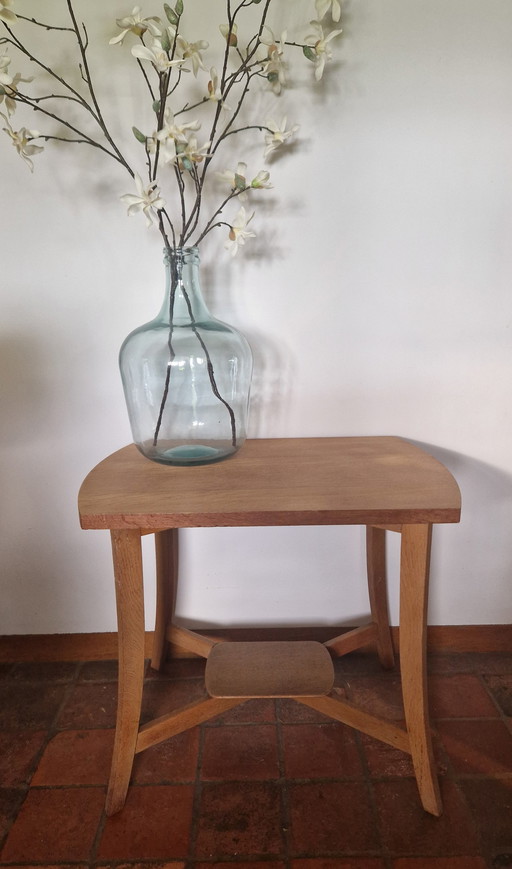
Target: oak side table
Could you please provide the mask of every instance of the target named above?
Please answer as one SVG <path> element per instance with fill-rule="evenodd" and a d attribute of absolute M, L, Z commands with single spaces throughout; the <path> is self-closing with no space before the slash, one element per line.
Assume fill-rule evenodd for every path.
<path fill-rule="evenodd" d="M 443 465 L 419 448 L 397 437 L 250 439 L 234 457 L 216 464 L 182 468 L 149 462 L 130 444 L 99 463 L 84 480 L 79 495 L 80 522 L 83 529 L 109 529 L 111 534 L 118 620 L 119 666 L 117 726 L 106 807 L 109 816 L 121 810 L 125 801 L 135 754 L 253 697 L 288 697 L 411 754 L 421 801 L 426 811 L 438 816 L 442 810 L 428 718 L 426 670 L 426 620 L 432 524 L 460 521 L 460 494 L 454 478 Z M 178 567 L 178 528 L 298 525 L 366 525 L 367 567 L 371 621 L 325 642 L 225 642 L 184 629 L 173 623 Z M 388 530 L 401 533 L 399 645 L 405 728 L 371 714 L 331 693 L 334 677 L 332 658 L 374 642 L 383 667 L 393 667 L 394 659 L 388 613 L 384 539 Z M 161 668 L 169 642 L 207 658 L 204 698 L 140 726 L 140 714 L 143 688 L 145 636 L 141 536 L 154 533 L 156 548 L 157 600 L 152 667 Z"/>

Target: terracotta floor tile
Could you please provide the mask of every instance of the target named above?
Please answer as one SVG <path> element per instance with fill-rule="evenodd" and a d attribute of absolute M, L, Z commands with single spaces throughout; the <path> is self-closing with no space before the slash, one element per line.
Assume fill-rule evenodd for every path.
<path fill-rule="evenodd" d="M 360 737 L 367 763 L 370 776 L 375 778 L 386 777 L 410 777 L 414 776 L 414 771 L 412 761 L 410 755 L 374 738 L 362 733 Z"/>
<path fill-rule="evenodd" d="M 107 660 L 103 661 L 97 661 L 85 662 L 81 667 L 78 674 L 78 680 L 88 682 L 100 682 L 117 681 L 118 677 L 118 664 L 117 660 Z"/>
<path fill-rule="evenodd" d="M 347 694 L 350 701 L 360 706 L 370 713 L 391 720 L 402 720 L 404 716 L 400 676 L 382 671 L 380 676 L 373 676 L 352 677 L 346 679 Z"/>
<path fill-rule="evenodd" d="M 113 748 L 114 730 L 87 730 L 75 731 L 71 730 L 58 732 L 51 740 L 47 746 L 31 782 L 32 786 L 81 785 L 95 785 L 106 784 L 108 780 Z"/>
<path fill-rule="evenodd" d="M 28 862 L 47 863 L 88 860 L 104 805 L 105 795 L 103 788 L 74 788 L 52 789 L 42 788 L 30 790 L 13 825 L 1 854 L 1 859 L 6 862 Z"/>
<path fill-rule="evenodd" d="M 474 817 L 476 826 L 479 831 L 485 847 L 491 849 L 500 849 L 512 853 L 512 778 L 505 779 L 465 779 L 460 782 L 460 786 L 468 801 Z"/>
<path fill-rule="evenodd" d="M 323 853 L 364 852 L 374 852 L 379 850 L 379 840 L 369 795 L 365 784 L 361 782 L 314 782 L 303 784 L 292 784 L 288 786 L 288 793 L 291 835 L 291 850 L 293 855 Z"/>
<path fill-rule="evenodd" d="M 398 858 L 393 861 L 392 865 L 392 869 L 486 869 L 487 865 L 486 861 L 482 857 L 474 856 L 455 856 L 453 857 L 414 857 Z"/>
<path fill-rule="evenodd" d="M 475 673 L 475 668 L 470 655 L 461 653 L 437 652 L 430 652 L 427 656 L 427 667 L 428 673 L 439 673 L 450 674 Z"/>
<path fill-rule="evenodd" d="M 31 662 L 29 663 L 20 663 L 14 664 L 12 670 L 9 675 L 9 678 L 19 681 L 51 681 L 55 683 L 60 682 L 70 682 L 75 676 L 80 665 L 75 662 Z"/>
<path fill-rule="evenodd" d="M 303 724 L 325 724 L 333 721 L 329 717 L 291 699 L 281 699 L 277 701 L 277 716 L 279 721 L 286 724 L 300 723 Z"/>
<path fill-rule="evenodd" d="M 181 659 L 177 658 L 168 660 L 164 663 L 163 670 L 159 671 L 153 670 L 149 664 L 146 670 L 146 679 L 157 679 L 168 678 L 177 679 L 204 678 L 206 659 L 199 658 L 191 659 Z"/>
<path fill-rule="evenodd" d="M 271 860 L 259 861 L 249 860 L 251 861 L 220 862 L 216 860 L 214 864 L 210 863 L 194 863 L 194 869 L 217 869 L 286 869 L 286 865 L 284 862 Z"/>
<path fill-rule="evenodd" d="M 490 863 L 486 864 L 494 869 L 509 869 L 512 865 L 512 850 L 506 853 L 493 854 Z"/>
<path fill-rule="evenodd" d="M 189 847 L 189 835 L 192 819 L 193 787 L 189 785 L 170 785 L 166 786 L 131 786 L 128 792 L 126 803 L 122 811 L 106 820 L 97 855 L 98 861 L 113 860 L 164 860 L 187 857 Z"/>
<path fill-rule="evenodd" d="M 380 829 L 384 845 L 393 855 L 414 854 L 422 854 L 426 856 L 441 856 L 466 854 L 479 856 L 479 845 L 473 820 L 463 798 L 454 783 L 445 779 L 440 781 L 444 809 L 440 818 L 436 818 L 424 811 L 421 805 L 415 781 L 411 779 L 396 779 L 383 782 L 375 782 L 374 786 Z"/>
<path fill-rule="evenodd" d="M 201 776 L 203 780 L 256 780 L 277 779 L 279 775 L 279 767 L 276 726 L 269 724 L 262 725 L 246 725 L 212 728 L 204 728 L 204 737 Z"/>
<path fill-rule="evenodd" d="M 283 725 L 282 730 L 285 770 L 286 777 L 291 779 L 346 778 L 362 777 L 363 771 L 354 730 L 339 723 L 309 725 L 297 724 Z"/>
<path fill-rule="evenodd" d="M 141 722 L 145 722 L 180 708 L 196 700 L 206 697 L 206 690 L 200 680 L 180 680 L 174 681 L 167 679 L 161 680 L 151 680 L 145 683 L 142 703 Z"/>
<path fill-rule="evenodd" d="M 504 675 L 486 675 L 484 679 L 491 693 L 498 705 L 505 715 L 512 716 L 512 674 Z"/>
<path fill-rule="evenodd" d="M 507 674 L 512 675 L 512 652 L 490 653 L 482 653 L 474 652 L 472 653 L 467 653 L 465 657 L 469 659 L 475 672 L 482 674 Z"/>
<path fill-rule="evenodd" d="M 0 788 L 0 846 L 4 839 L 4 837 L 10 829 L 25 795 L 25 790 L 10 788 Z"/>
<path fill-rule="evenodd" d="M 498 717 L 498 712 L 496 707 L 478 676 L 463 674 L 457 676 L 434 674 L 429 677 L 429 696 L 430 714 L 432 718 L 469 717 Z"/>
<path fill-rule="evenodd" d="M 290 869 L 385 869 L 385 865 L 383 861 L 380 857 L 342 857 L 330 858 L 326 857 L 294 859 L 290 861 Z"/>
<path fill-rule="evenodd" d="M 195 853 L 196 858 L 211 859 L 227 859 L 234 856 L 241 857 L 271 855 L 279 856 L 283 849 L 283 829 L 280 788 L 274 782 L 220 782 L 218 783 L 205 783 L 202 788 Z"/>
<path fill-rule="evenodd" d="M 199 747 L 199 728 L 195 727 L 147 749 L 135 757 L 132 776 L 132 782 L 139 784 L 163 784 L 177 782 L 189 782 L 195 780 Z"/>
<path fill-rule="evenodd" d="M 205 726 L 210 726 L 238 724 L 259 724 L 275 722 L 276 718 L 275 709 L 275 701 L 270 699 L 256 699 L 246 701 L 207 722 Z"/>
<path fill-rule="evenodd" d="M 95 863 L 95 869 L 185 869 L 186 863 L 182 861 L 176 861 L 172 860 L 172 861 L 130 862 Z M 39 869 L 39 867 L 33 867 L 33 869 Z M 55 867 L 55 869 L 61 869 L 61 867 Z M 75 869 L 75 867 L 70 867 L 70 869 Z"/>
<path fill-rule="evenodd" d="M 62 702 L 67 686 L 63 684 L 43 683 L 29 683 L 14 681 L 5 681 L 0 683 L 0 730 L 20 730 L 31 729 L 40 730 L 50 726 L 56 715 Z"/>
<path fill-rule="evenodd" d="M 481 720 L 457 720 L 451 719 L 437 721 L 437 728 L 447 752 L 450 757 L 454 771 L 459 774 L 479 774 L 487 776 L 504 775 L 512 772 L 512 734 L 500 720 L 485 719 Z"/>
<path fill-rule="evenodd" d="M 381 778 L 410 777 L 414 776 L 414 771 L 411 756 L 379 740 L 373 738 L 365 734 L 361 734 L 360 738 L 367 762 L 370 778 Z M 436 733 L 433 733 L 433 740 L 434 755 L 436 759 L 438 775 L 445 775 L 447 771 L 448 756 Z"/>
<path fill-rule="evenodd" d="M 57 723 L 59 729 L 111 728 L 115 727 L 117 703 L 117 683 L 95 684 L 85 684 L 78 684 L 74 687 L 59 716 Z"/>
<path fill-rule="evenodd" d="M 334 665 L 335 673 L 346 676 L 356 675 L 361 676 L 365 675 L 377 677 L 393 671 L 388 671 L 383 668 L 380 662 L 377 654 L 373 651 L 368 653 L 355 651 L 355 652 L 344 655 L 334 659 Z M 398 656 L 396 662 L 396 670 L 397 668 Z"/>
<path fill-rule="evenodd" d="M 29 730 L 18 732 L 0 732 L 0 787 L 4 788 L 17 787 L 28 784 L 36 762 L 36 758 L 46 741 L 46 731 Z"/>
<path fill-rule="evenodd" d="M 46 863 L 44 864 L 9 864 L 9 869 L 90 869 L 87 863 L 66 863 L 50 864 Z"/>

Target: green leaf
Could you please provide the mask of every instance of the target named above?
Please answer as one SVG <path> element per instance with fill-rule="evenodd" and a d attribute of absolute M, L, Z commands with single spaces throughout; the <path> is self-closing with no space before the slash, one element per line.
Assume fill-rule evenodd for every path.
<path fill-rule="evenodd" d="M 309 46 L 304 45 L 306 46 L 303 46 L 303 53 L 305 57 L 309 60 L 315 63 L 317 59 L 317 55 L 315 51 Z"/>
<path fill-rule="evenodd" d="M 5 95 L 6 93 L 5 89 L 0 84 L 0 95 Z"/>
<path fill-rule="evenodd" d="M 169 52 L 171 48 L 171 43 L 168 31 L 167 29 L 163 31 L 160 37 L 160 42 L 164 51 Z"/>
<path fill-rule="evenodd" d="M 153 111 L 157 114 L 159 114 L 161 107 L 161 101 L 159 100 L 155 100 L 152 105 Z"/>
<path fill-rule="evenodd" d="M 175 10 L 177 15 L 180 16 L 183 14 L 184 9 L 183 0 L 177 0 L 176 7 L 175 5 Z"/>
<path fill-rule="evenodd" d="M 168 19 L 170 23 L 174 26 L 178 24 L 178 17 L 174 10 L 166 3 L 164 3 L 164 10 Z"/>
<path fill-rule="evenodd" d="M 246 189 L 247 184 L 246 183 L 246 179 L 242 176 L 237 173 L 235 173 L 235 188 L 242 191 Z"/>
<path fill-rule="evenodd" d="M 139 129 L 134 126 L 133 125 L 132 130 L 134 135 L 137 140 L 141 143 L 145 144 L 146 142 L 146 137 Z"/>

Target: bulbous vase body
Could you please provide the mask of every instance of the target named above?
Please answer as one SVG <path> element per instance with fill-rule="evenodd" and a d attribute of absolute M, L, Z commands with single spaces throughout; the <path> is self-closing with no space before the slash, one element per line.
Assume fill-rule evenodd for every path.
<path fill-rule="evenodd" d="M 252 355 L 246 339 L 233 328 L 211 316 L 206 306 L 201 290 L 199 276 L 199 256 L 196 248 L 179 248 L 165 253 L 166 289 L 162 310 L 154 320 L 134 330 L 125 340 L 120 350 L 120 368 L 134 442 L 146 457 L 157 462 L 174 465 L 196 465 L 219 461 L 235 453 L 246 439 L 249 396 L 252 368 Z"/>

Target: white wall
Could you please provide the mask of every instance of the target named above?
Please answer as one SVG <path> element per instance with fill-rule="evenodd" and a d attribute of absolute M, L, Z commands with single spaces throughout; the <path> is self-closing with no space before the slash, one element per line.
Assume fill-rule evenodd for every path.
<path fill-rule="evenodd" d="M 258 208 L 254 223 L 258 237 L 233 266 L 210 244 L 203 254 L 209 302 L 216 315 L 242 328 L 256 354 L 251 434 L 256 437 L 397 434 L 422 445 L 455 473 L 463 494 L 462 524 L 435 529 L 430 617 L 434 624 L 506 623 L 512 619 L 511 279 L 512 275 L 512 5 L 506 0 L 345 0 L 344 37 L 337 45 L 337 59 L 318 91 L 306 87 L 306 68 L 300 72 L 301 84 L 284 95 L 282 113 L 302 125 L 296 145 L 272 164 L 272 208 Z M 7 634 L 104 631 L 116 629 L 108 534 L 79 529 L 75 498 L 82 478 L 97 461 L 131 440 L 117 368 L 117 352 L 126 333 L 155 314 L 163 291 L 159 235 L 146 229 L 142 218 L 127 218 L 118 197 L 131 189 L 128 176 L 85 146 L 47 147 L 32 176 L 2 133 L 0 235 L 1 263 L 1 597 L 0 632 Z M 366 611 L 361 528 L 193 530 L 183 533 L 183 582 L 178 609 L 188 624 L 318 624 L 354 620 Z M 141 114 L 134 97 L 137 78 L 125 74 L 128 52 L 103 46 L 90 55 L 96 69 L 103 58 L 100 90 L 115 130 L 129 131 Z M 106 40 L 115 31 L 99 3 L 80 6 L 94 40 Z M 215 32 L 219 2 L 193 0 L 203 24 L 194 38 Z M 313 2 L 296 0 L 278 6 L 306 18 Z M 44 14 L 58 21 L 64 2 L 46 2 Z M 132 5 L 110 1 L 111 18 L 128 13 Z M 44 126 L 19 110 L 16 125 Z M 153 587 L 148 576 L 148 627 L 152 616 Z M 18 0 L 18 9 L 39 9 L 39 5 Z M 396 584 L 392 584 L 393 617 L 396 623 Z M 396 544 L 391 545 L 390 563 L 396 569 Z"/>

